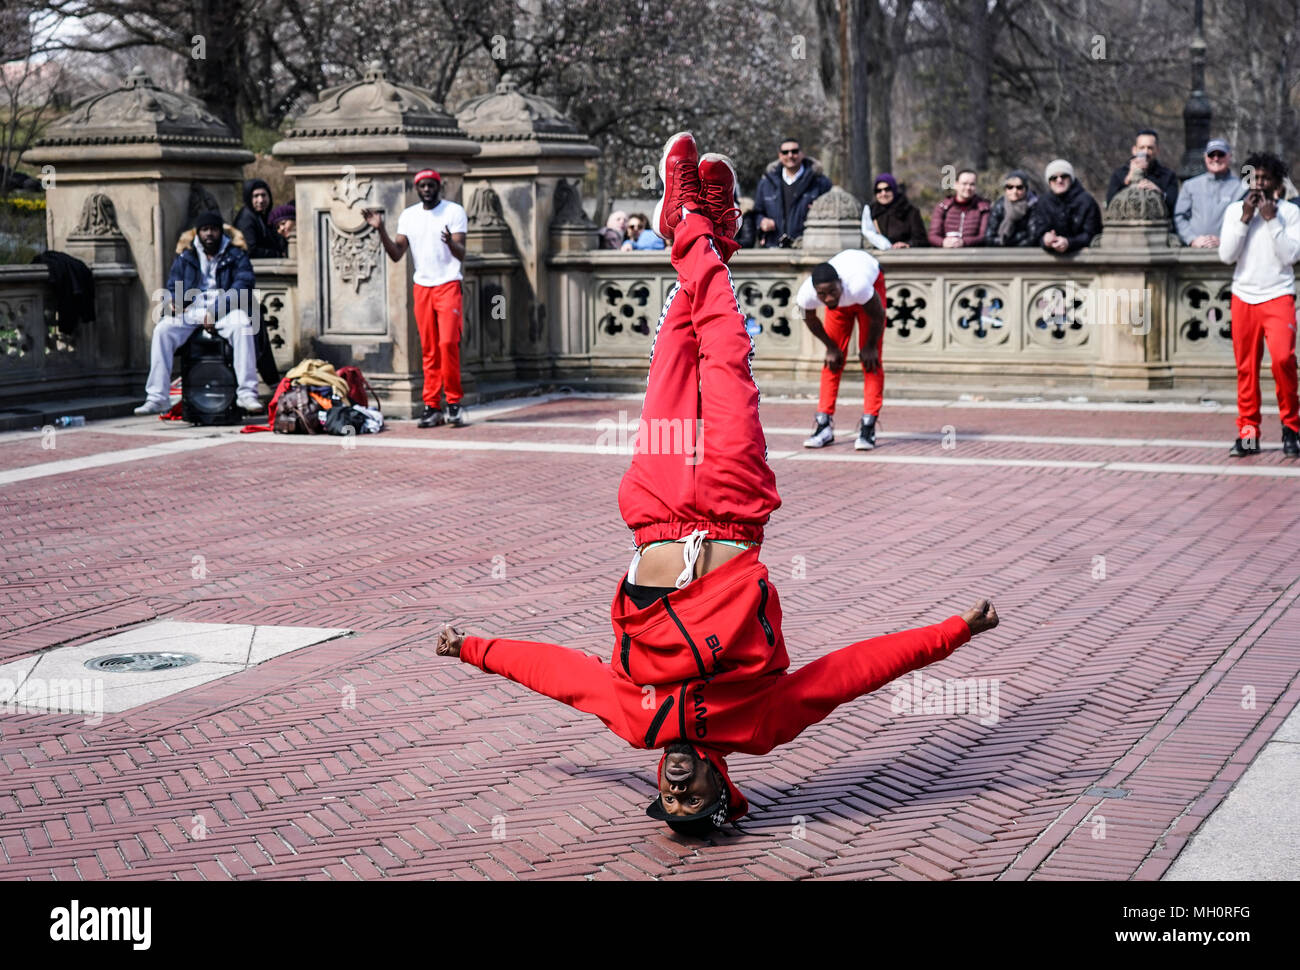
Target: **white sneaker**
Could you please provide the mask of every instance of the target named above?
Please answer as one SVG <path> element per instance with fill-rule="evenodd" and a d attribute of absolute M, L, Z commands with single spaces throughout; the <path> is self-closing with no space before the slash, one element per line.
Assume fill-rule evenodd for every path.
<path fill-rule="evenodd" d="M 855 442 L 855 450 L 862 451 L 874 450 L 876 443 L 876 415 L 864 415 L 859 425 L 858 436 Z"/>
<path fill-rule="evenodd" d="M 821 448 L 833 443 L 834 439 L 831 415 L 818 413 L 813 433 L 804 443 L 804 448 Z"/>
<path fill-rule="evenodd" d="M 250 413 L 258 413 L 266 410 L 257 395 L 250 392 L 242 392 L 237 395 L 236 400 L 239 407 L 243 410 Z"/>
<path fill-rule="evenodd" d="M 133 414 L 139 416 L 163 414 L 167 412 L 171 409 L 171 405 L 169 401 L 147 400 L 144 404 L 134 409 Z"/>

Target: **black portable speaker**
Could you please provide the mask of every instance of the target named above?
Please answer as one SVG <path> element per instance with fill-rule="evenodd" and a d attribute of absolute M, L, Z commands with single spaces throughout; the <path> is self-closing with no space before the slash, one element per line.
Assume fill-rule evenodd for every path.
<path fill-rule="evenodd" d="M 243 414 L 236 402 L 238 384 L 233 365 L 233 348 L 220 334 L 200 328 L 187 340 L 182 349 L 182 418 L 191 423 L 201 425 L 222 425 L 243 424 Z"/>

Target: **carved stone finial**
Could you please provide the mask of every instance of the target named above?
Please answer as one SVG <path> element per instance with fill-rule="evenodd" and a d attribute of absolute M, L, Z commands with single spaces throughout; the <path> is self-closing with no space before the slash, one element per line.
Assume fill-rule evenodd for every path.
<path fill-rule="evenodd" d="M 187 218 L 186 227 L 192 227 L 200 214 L 210 211 L 214 211 L 220 214 L 220 206 L 216 198 L 198 182 L 191 182 L 187 208 Z"/>
<path fill-rule="evenodd" d="M 828 192 L 814 200 L 807 213 L 807 221 L 843 221 L 850 220 L 860 223 L 863 204 L 849 192 L 836 185 Z"/>
<path fill-rule="evenodd" d="M 1107 204 L 1104 215 L 1104 222 L 1129 222 L 1164 223 L 1169 220 L 1169 213 L 1163 193 L 1157 189 L 1145 189 L 1134 185 L 1124 188 Z"/>
<path fill-rule="evenodd" d="M 108 195 L 101 193 L 94 193 L 87 197 L 83 205 L 79 220 L 73 231 L 74 234 L 96 236 L 122 235 L 116 219 L 115 207 Z"/>
<path fill-rule="evenodd" d="M 556 184 L 554 195 L 554 212 L 550 224 L 550 228 L 595 228 L 582 206 L 580 185 L 576 180 L 571 183 L 561 178 Z"/>
<path fill-rule="evenodd" d="M 469 226 L 477 230 L 497 229 L 504 228 L 506 224 L 500 200 L 496 192 L 489 187 L 479 187 L 474 192 L 470 199 L 467 209 L 467 217 Z"/>

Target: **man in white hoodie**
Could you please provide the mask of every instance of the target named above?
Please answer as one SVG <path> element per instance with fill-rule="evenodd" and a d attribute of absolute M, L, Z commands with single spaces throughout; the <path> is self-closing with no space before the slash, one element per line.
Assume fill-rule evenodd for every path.
<path fill-rule="evenodd" d="M 1300 256 L 1300 207 L 1275 197 L 1287 174 L 1284 162 L 1270 153 L 1258 153 L 1247 158 L 1243 171 L 1252 181 L 1247 197 L 1228 206 L 1220 232 L 1219 255 L 1224 264 L 1236 263 L 1231 290 L 1231 328 L 1238 382 L 1238 436 L 1229 456 L 1238 457 L 1259 453 L 1261 407 L 1259 377 L 1263 345 L 1268 345 L 1281 419 L 1283 450 L 1287 457 L 1300 457 L 1300 406 L 1297 395 L 1296 327 L 1294 263 Z"/>

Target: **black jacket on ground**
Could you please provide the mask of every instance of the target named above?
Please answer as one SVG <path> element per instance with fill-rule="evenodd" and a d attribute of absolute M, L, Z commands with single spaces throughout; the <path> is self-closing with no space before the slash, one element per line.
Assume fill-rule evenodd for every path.
<path fill-rule="evenodd" d="M 758 246 L 777 247 L 783 234 L 797 240 L 802 235 L 808 209 L 816 198 L 830 191 L 832 184 L 815 158 L 805 157 L 803 168 L 793 186 L 793 201 L 788 211 L 785 204 L 785 183 L 782 176 L 782 166 L 779 160 L 770 164 L 759 180 L 754 199 L 755 224 L 760 226 L 762 218 L 771 218 L 776 224 L 775 231 L 767 233 L 758 230 Z"/>
<path fill-rule="evenodd" d="M 1087 246 L 1102 230 L 1101 210 L 1095 199 L 1075 179 L 1065 193 L 1058 195 L 1049 191 L 1039 199 L 1033 210 L 1034 216 L 1031 222 L 1033 239 L 1040 245 L 1043 236 L 1049 229 L 1068 239 L 1068 253 Z"/>
<path fill-rule="evenodd" d="M 243 234 L 248 247 L 249 258 L 281 258 L 287 255 L 287 241 L 272 229 L 267 222 L 266 217 L 253 210 L 251 200 L 252 193 L 257 189 L 265 189 L 270 196 L 270 186 L 262 179 L 253 179 L 245 181 L 243 193 L 244 206 L 237 215 L 234 224 Z M 267 208 L 267 216 L 274 203 L 272 199 Z"/>
<path fill-rule="evenodd" d="M 1171 220 L 1176 205 L 1179 188 L 1179 183 L 1175 172 L 1161 164 L 1158 159 L 1152 162 L 1148 170 L 1146 177 L 1160 188 L 1164 196 Z M 1124 181 L 1128 175 L 1129 165 L 1124 164 L 1114 170 L 1109 182 L 1106 199 L 1108 204 L 1125 187 Z"/>
<path fill-rule="evenodd" d="M 1041 237 L 1041 232 L 1036 237 L 1033 232 L 1034 216 L 1039 203 L 1039 198 L 1035 193 L 1027 193 L 1028 209 L 1011 231 L 1004 243 L 998 231 L 1005 217 L 1005 196 L 999 197 L 994 203 L 991 209 L 985 236 L 985 243 L 990 246 L 1023 247 L 1037 245 Z"/>

